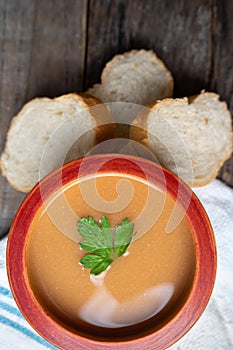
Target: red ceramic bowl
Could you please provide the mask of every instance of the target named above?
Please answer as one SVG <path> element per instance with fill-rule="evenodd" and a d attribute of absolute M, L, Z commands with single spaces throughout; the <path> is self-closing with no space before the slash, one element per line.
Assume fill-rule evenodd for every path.
<path fill-rule="evenodd" d="M 19 308 L 27 320 L 37 332 L 50 342 L 62 349 L 96 349 L 119 349 L 123 350 L 138 349 L 148 349 L 159 350 L 169 347 L 186 333 L 196 322 L 206 307 L 214 285 L 216 270 L 216 251 L 213 233 L 210 222 L 202 205 L 190 188 L 169 171 L 149 161 L 131 156 L 113 155 L 96 155 L 83 159 L 75 160 L 50 174 L 39 183 L 33 189 L 27 196 L 18 211 L 12 225 L 9 236 L 7 250 L 7 267 L 11 290 Z M 79 335 L 65 328 L 48 316 L 34 296 L 27 279 L 25 260 L 26 246 L 29 229 L 37 212 L 41 207 L 44 200 L 48 199 L 63 186 L 76 179 L 82 167 L 81 176 L 94 175 L 97 167 L 102 164 L 98 172 L 104 174 L 111 173 L 126 174 L 148 180 L 152 184 L 168 192 L 186 211 L 186 217 L 192 230 L 195 245 L 196 263 L 194 280 L 188 298 L 175 316 L 159 329 L 150 334 L 132 340 L 111 342 L 89 339 Z M 43 189 L 43 199 L 41 193 L 41 185 Z"/>

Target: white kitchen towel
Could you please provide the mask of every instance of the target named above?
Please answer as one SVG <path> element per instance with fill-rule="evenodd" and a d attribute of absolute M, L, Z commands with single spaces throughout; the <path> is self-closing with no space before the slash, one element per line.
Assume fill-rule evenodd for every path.
<path fill-rule="evenodd" d="M 0 349 L 9 350 L 35 350 L 58 349 L 46 341 L 34 331 L 24 318 L 18 309 L 10 290 L 9 287 L 6 270 L 5 255 L 6 248 L 7 238 L 0 241 Z"/>
<path fill-rule="evenodd" d="M 207 186 L 195 190 L 195 192 L 203 204 L 209 216 L 214 229 L 217 246 L 218 256 L 218 265 L 216 283 L 211 299 L 203 315 L 192 329 L 178 342 L 169 349 L 172 350 L 229 350 L 233 349 L 233 190 L 228 187 L 217 179 Z M 6 238 L 0 241 L 0 349 L 9 350 L 35 350 L 56 349 L 40 337 L 27 323 L 19 312 L 10 292 L 6 273 L 5 258 Z"/>

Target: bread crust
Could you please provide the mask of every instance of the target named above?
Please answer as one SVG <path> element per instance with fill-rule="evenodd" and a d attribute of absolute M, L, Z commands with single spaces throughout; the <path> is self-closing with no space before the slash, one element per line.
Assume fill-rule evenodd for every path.
<path fill-rule="evenodd" d="M 71 99 L 76 100 L 83 103 L 83 108 L 88 108 L 90 113 L 90 118 L 92 119 L 93 127 L 95 131 L 95 137 L 93 146 L 98 143 L 113 137 L 115 125 L 106 107 L 102 102 L 102 101 L 88 94 L 84 93 L 76 94 L 78 93 L 70 93 L 51 99 L 52 98 L 43 97 L 35 98 L 25 104 L 21 109 L 18 114 L 14 116 L 11 122 L 10 127 L 8 131 L 6 140 L 6 144 L 8 143 L 12 133 L 13 128 L 15 124 L 24 114 L 30 107 L 35 105 L 35 103 L 40 103 L 46 101 L 53 101 L 65 99 Z M 6 151 L 6 146 L 2 154 L 0 160 L 0 167 L 2 171 L 2 175 L 7 178 L 12 187 L 18 191 L 25 192 L 29 192 L 31 189 L 31 187 L 17 185 L 12 179 L 8 177 L 8 172 L 7 167 L 4 162 L 2 158 Z M 97 105 L 101 106 L 98 109 L 93 107 Z"/>
<path fill-rule="evenodd" d="M 200 94 L 188 97 L 181 98 L 177 99 L 167 98 L 163 100 L 159 100 L 152 104 L 148 105 L 148 111 L 140 112 L 133 122 L 133 124 L 130 128 L 130 138 L 144 145 L 150 149 L 149 141 L 148 128 L 148 123 L 153 114 L 151 112 L 157 109 L 161 103 L 164 105 L 170 105 L 171 102 L 177 101 L 190 104 L 194 103 L 195 100 L 199 98 L 205 93 L 205 97 L 216 97 L 219 101 L 219 95 L 215 93 L 211 92 L 206 92 L 202 91 Z M 186 183 L 191 187 L 199 187 L 204 186 L 208 184 L 217 177 L 218 173 L 224 162 L 230 158 L 232 154 L 233 150 L 233 134 L 231 131 L 231 151 L 226 154 L 223 159 L 216 164 L 215 170 L 210 174 L 208 178 L 200 180 L 198 178 L 197 180 L 193 179 L 192 183 Z M 228 114 L 230 119 L 230 113 L 228 112 L 227 105 L 225 101 L 221 101 L 222 105 Z"/>
<path fill-rule="evenodd" d="M 44 97 L 38 97 L 40 98 L 35 98 L 24 104 L 20 111 L 12 118 L 10 126 L 8 131 L 7 134 L 5 146 L 5 148 L 2 154 L 1 155 L 0 162 L 0 166 L 2 173 L 2 174 L 8 181 L 13 188 L 18 191 L 27 193 L 28 192 L 32 189 L 25 186 L 26 187 L 21 187 L 16 184 L 12 179 L 7 176 L 7 168 L 5 165 L 3 160 L 2 159 L 3 154 L 5 154 L 6 150 L 6 146 L 9 141 L 9 139 L 11 136 L 13 128 L 16 122 L 18 121 L 28 108 L 29 107 L 36 102 L 46 101 L 51 100 L 50 98 Z"/>
<path fill-rule="evenodd" d="M 127 57 L 129 57 L 137 53 L 140 53 L 145 56 L 150 55 L 156 63 L 156 64 L 160 66 L 161 70 L 170 78 L 170 85 L 171 95 L 173 95 L 174 86 L 174 82 L 173 77 L 171 73 L 167 68 L 161 59 L 159 59 L 153 50 L 143 50 L 145 49 L 137 50 L 133 49 L 122 54 L 118 54 L 113 57 L 105 66 L 102 73 L 101 78 L 101 82 L 103 83 L 109 73 L 109 71 L 113 68 L 111 67 L 119 61 Z"/>
<path fill-rule="evenodd" d="M 136 54 L 140 54 L 144 57 L 148 57 L 149 56 L 153 59 L 157 66 L 159 66 L 161 70 L 166 77 L 166 79 L 170 81 L 167 85 L 167 87 L 168 95 L 173 96 L 174 86 L 174 81 L 173 77 L 171 73 L 167 68 L 163 61 L 158 58 L 154 51 L 141 49 L 142 50 L 134 50 L 136 49 L 129 51 L 122 54 L 118 54 L 113 57 L 109 62 L 107 62 L 102 72 L 101 77 L 101 84 L 94 84 L 88 91 L 89 94 L 94 95 L 96 94 L 101 96 L 98 91 L 102 88 L 106 95 L 107 95 L 108 89 L 108 75 L 110 76 L 111 75 L 111 71 L 114 65 L 118 64 L 120 61 L 132 56 Z M 104 102 L 110 102 L 108 100 Z M 112 99 L 111 102 L 115 102 Z"/>
<path fill-rule="evenodd" d="M 110 139 L 114 137 L 114 132 L 116 124 L 115 123 L 111 117 L 108 109 L 104 103 L 99 99 L 94 97 L 91 95 L 87 93 L 80 93 L 82 94 L 78 94 L 83 98 L 84 103 L 86 104 L 86 108 L 89 108 L 90 114 L 92 116 L 93 120 L 93 124 L 95 124 L 96 125 L 95 130 L 95 144 L 97 144 L 106 140 Z M 99 106 L 97 107 L 93 107 L 97 105 Z"/>

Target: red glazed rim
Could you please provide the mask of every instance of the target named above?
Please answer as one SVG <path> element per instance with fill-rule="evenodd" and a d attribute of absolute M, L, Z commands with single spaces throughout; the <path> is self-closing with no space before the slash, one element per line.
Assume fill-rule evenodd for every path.
<path fill-rule="evenodd" d="M 103 349 L 119 349 L 124 350 L 139 349 L 148 349 L 159 350 L 169 347 L 185 334 L 196 322 L 203 312 L 210 298 L 214 284 L 216 272 L 216 247 L 212 228 L 206 212 L 198 199 L 188 186 L 183 183 L 179 178 L 167 170 L 150 161 L 132 156 L 106 154 L 92 156 L 75 160 L 50 174 L 34 187 L 24 200 L 15 217 L 10 230 L 7 248 L 7 269 L 11 290 L 18 306 L 26 319 L 39 334 L 56 346 L 63 350 L 84 349 L 91 349 L 96 350 Z M 161 328 L 153 333 L 132 340 L 112 342 L 108 342 L 90 339 L 73 333 L 54 321 L 43 309 L 35 298 L 28 282 L 26 272 L 25 258 L 27 237 L 30 226 L 37 212 L 41 207 L 44 201 L 61 188 L 61 181 L 63 186 L 76 179 L 83 160 L 84 162 L 82 166 L 82 176 L 94 174 L 100 161 L 103 165 L 97 174 L 114 173 L 125 174 L 143 179 L 147 178 L 149 182 L 165 190 L 186 209 L 186 217 L 193 232 L 196 249 L 196 270 L 192 289 L 186 301 L 179 312 L 167 323 Z M 40 192 L 41 184 L 43 188 L 43 201 Z M 177 197 L 179 189 L 179 200 Z"/>

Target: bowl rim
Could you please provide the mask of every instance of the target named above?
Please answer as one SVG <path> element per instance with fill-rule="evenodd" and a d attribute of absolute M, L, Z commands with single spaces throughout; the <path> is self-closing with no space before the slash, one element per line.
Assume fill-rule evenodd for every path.
<path fill-rule="evenodd" d="M 216 246 L 212 226 L 205 210 L 198 198 L 185 183 L 170 171 L 151 161 L 130 155 L 112 154 L 104 154 L 85 157 L 74 160 L 53 171 L 40 181 L 29 193 L 25 198 L 18 210 L 11 226 L 8 238 L 6 259 L 7 263 L 7 271 L 10 287 L 15 300 L 21 312 L 32 327 L 49 342 L 62 349 L 83 349 L 91 348 L 97 350 L 101 345 L 101 349 L 140 349 L 144 347 L 154 349 L 167 348 L 181 338 L 197 321 L 208 304 L 214 285 L 216 274 L 217 259 Z M 36 214 L 45 200 L 52 196 L 58 190 L 76 179 L 82 163 L 82 177 L 86 175 L 95 175 L 96 167 L 101 160 L 103 164 L 98 174 L 116 173 L 125 174 L 142 179 L 147 179 L 149 183 L 153 184 L 167 191 L 176 200 L 179 187 L 180 206 L 188 206 L 185 215 L 193 233 L 196 252 L 196 266 L 193 284 L 186 300 L 179 311 L 164 325 L 156 331 L 134 339 L 115 341 L 94 340 L 75 333 L 58 323 L 48 315 L 36 299 L 30 286 L 26 274 L 25 256 L 27 239 L 30 226 Z M 43 199 L 40 190 L 43 185 Z M 143 171 L 139 170 L 140 166 Z"/>

